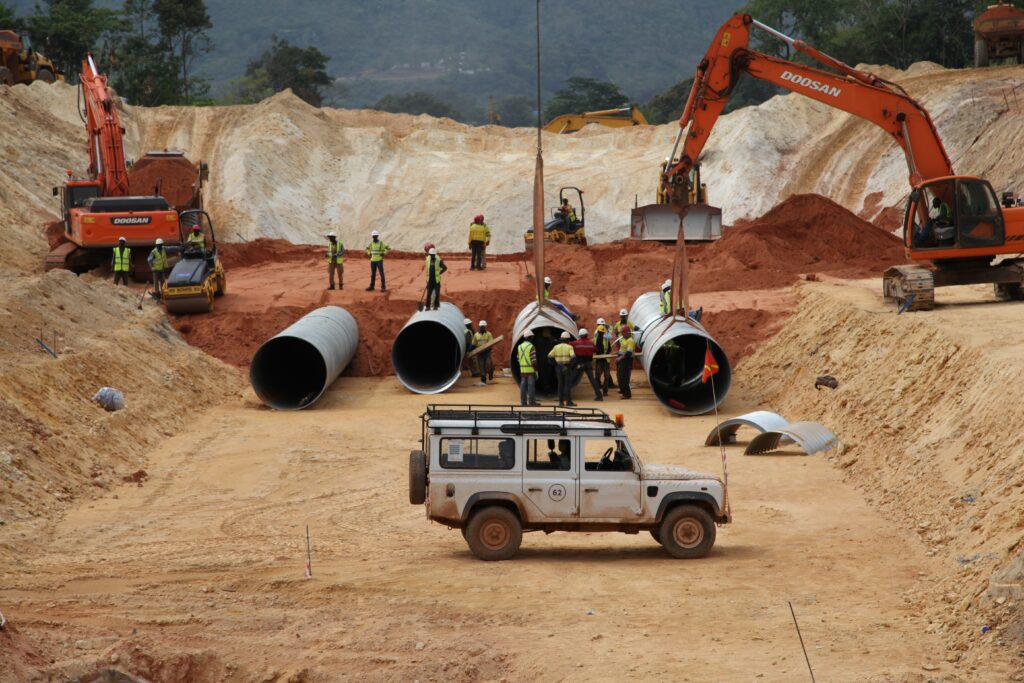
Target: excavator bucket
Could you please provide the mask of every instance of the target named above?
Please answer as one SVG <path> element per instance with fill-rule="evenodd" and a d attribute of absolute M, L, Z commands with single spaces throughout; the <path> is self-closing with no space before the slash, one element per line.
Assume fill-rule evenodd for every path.
<path fill-rule="evenodd" d="M 659 204 L 651 204 L 632 209 L 631 237 L 635 239 L 669 242 L 674 242 L 677 238 L 679 230 L 679 214 L 671 205 Z M 690 206 L 684 222 L 685 230 L 685 240 L 689 242 L 707 242 L 719 239 L 722 234 L 722 214 L 721 209 L 704 204 L 695 204 Z"/>

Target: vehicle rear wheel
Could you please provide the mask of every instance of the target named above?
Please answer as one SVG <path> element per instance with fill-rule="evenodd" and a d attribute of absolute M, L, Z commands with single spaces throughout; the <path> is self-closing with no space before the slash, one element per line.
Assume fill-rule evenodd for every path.
<path fill-rule="evenodd" d="M 418 505 L 424 503 L 426 498 L 427 477 L 426 458 L 424 451 L 415 450 L 410 452 L 409 461 L 409 498 L 410 504 Z"/>
<path fill-rule="evenodd" d="M 51 84 L 56 81 L 53 71 L 46 67 L 42 67 L 37 70 L 36 76 L 36 80 Z"/>
<path fill-rule="evenodd" d="M 675 558 L 688 559 L 704 557 L 709 553 L 715 541 L 716 527 L 711 515 L 704 509 L 694 505 L 681 505 L 671 509 L 665 516 L 658 531 L 661 542 L 666 551 Z"/>
<path fill-rule="evenodd" d="M 483 508 L 474 513 L 465 530 L 465 535 L 469 548 L 477 558 L 487 561 L 497 561 L 509 559 L 518 551 L 522 538 L 522 528 L 518 517 L 506 508 L 492 505 Z"/>
<path fill-rule="evenodd" d="M 975 58 L 974 62 L 976 68 L 983 68 L 989 66 L 989 54 L 987 41 L 980 39 L 975 39 Z"/>
<path fill-rule="evenodd" d="M 5 67 L 0 67 L 0 84 L 7 85 L 11 86 L 14 85 L 14 78 L 13 74 L 9 68 Z"/>

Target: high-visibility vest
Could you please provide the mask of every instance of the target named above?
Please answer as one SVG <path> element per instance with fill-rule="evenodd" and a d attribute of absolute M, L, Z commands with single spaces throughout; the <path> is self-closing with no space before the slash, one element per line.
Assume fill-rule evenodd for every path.
<path fill-rule="evenodd" d="M 465 340 L 467 348 L 474 345 L 474 341 L 475 333 L 468 327 L 464 329 Z"/>
<path fill-rule="evenodd" d="M 200 232 L 198 233 L 192 233 L 188 236 L 187 241 L 189 246 L 202 249 L 205 248 L 205 236 Z"/>
<path fill-rule="evenodd" d="M 520 373 L 527 374 L 534 373 L 532 356 L 535 352 L 535 347 L 530 341 L 522 341 L 517 350 L 518 361 Z"/>
<path fill-rule="evenodd" d="M 486 243 L 484 244 L 489 244 L 490 236 L 490 232 L 489 228 L 486 224 L 474 223 L 470 225 L 469 234 L 469 241 L 481 241 Z"/>
<path fill-rule="evenodd" d="M 150 255 L 152 262 L 151 270 L 158 271 L 166 270 L 168 261 L 167 254 L 164 249 L 157 247 L 151 251 Z"/>
<path fill-rule="evenodd" d="M 636 348 L 636 343 L 635 339 L 631 337 L 627 338 L 623 337 L 618 341 L 619 345 L 619 354 L 634 353 Z"/>
<path fill-rule="evenodd" d="M 556 363 L 561 364 L 569 363 L 575 356 L 574 348 L 567 343 L 563 342 L 555 346 L 548 354 Z"/>
<path fill-rule="evenodd" d="M 481 346 L 493 340 L 493 334 L 488 331 L 486 332 L 478 332 L 474 335 L 473 342 L 474 346 L 477 347 Z"/>
<path fill-rule="evenodd" d="M 113 252 L 114 257 L 113 270 L 116 272 L 127 272 L 130 270 L 131 254 L 131 249 L 127 247 L 114 247 Z"/>
<path fill-rule="evenodd" d="M 431 279 L 431 271 L 433 271 L 433 281 L 440 283 L 441 279 L 441 267 L 442 261 L 440 257 L 435 255 L 428 255 L 426 258 L 426 270 L 428 283 Z"/>
<path fill-rule="evenodd" d="M 660 311 L 662 315 L 668 315 L 671 311 L 671 289 L 661 291 L 660 302 Z"/>
<path fill-rule="evenodd" d="M 544 299 L 546 300 L 550 299 L 550 293 L 549 288 L 545 285 L 544 292 Z"/>
<path fill-rule="evenodd" d="M 382 262 L 384 255 L 391 249 L 383 241 L 377 240 L 379 241 L 371 241 L 367 248 L 367 253 L 369 254 L 371 262 Z"/>
<path fill-rule="evenodd" d="M 327 256 L 329 263 L 334 263 L 339 264 L 344 262 L 344 258 L 343 254 L 344 250 L 344 245 L 340 242 L 337 241 L 333 242 L 329 242 Z"/>

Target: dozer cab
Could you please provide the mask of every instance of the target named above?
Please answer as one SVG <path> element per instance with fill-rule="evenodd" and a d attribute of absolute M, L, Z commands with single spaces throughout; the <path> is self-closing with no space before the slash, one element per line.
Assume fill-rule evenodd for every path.
<path fill-rule="evenodd" d="M 23 37 L 13 30 L 3 29 L 0 33 L 0 85 L 29 84 L 36 80 L 51 83 L 64 80 L 64 76 L 48 58 L 33 50 L 27 36 Z"/>
<path fill-rule="evenodd" d="M 673 179 L 677 183 L 686 183 L 686 187 L 677 187 L 672 190 L 681 194 L 686 192 L 688 211 L 684 220 L 684 233 L 686 242 L 707 242 L 719 239 L 722 234 L 722 213 L 720 208 L 709 206 L 707 202 L 707 187 L 701 178 L 701 167 L 698 162 L 692 168 L 688 176 L 682 175 Z M 631 213 L 631 238 L 636 239 L 667 242 L 675 242 L 678 236 L 680 220 L 678 211 L 671 201 L 669 194 L 659 183 L 655 204 L 634 207 Z M 659 178 L 664 169 L 659 167 Z"/>
<path fill-rule="evenodd" d="M 179 230 L 181 242 L 181 257 L 173 266 L 166 280 L 163 297 L 168 312 L 175 314 L 203 313 L 212 311 L 215 297 L 222 296 L 226 290 L 226 276 L 218 256 L 214 226 L 208 214 L 202 210 L 191 210 L 180 213 Z M 201 243 L 188 239 L 197 226 L 202 239 Z"/>
<path fill-rule="evenodd" d="M 587 245 L 585 230 L 585 209 L 583 195 L 583 191 L 575 187 L 562 187 L 559 192 L 559 207 L 551 209 L 552 219 L 545 223 L 544 232 L 544 241 L 569 244 Z M 526 230 L 524 237 L 526 248 L 532 249 L 535 236 L 533 226 Z M 574 192 L 579 209 L 577 214 L 570 198 Z M 568 215 L 561 208 L 569 198 L 570 211 Z"/>

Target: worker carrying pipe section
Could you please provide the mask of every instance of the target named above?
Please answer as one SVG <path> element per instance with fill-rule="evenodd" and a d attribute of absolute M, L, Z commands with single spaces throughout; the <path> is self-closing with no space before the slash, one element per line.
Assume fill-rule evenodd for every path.
<path fill-rule="evenodd" d="M 345 309 L 335 306 L 326 306 L 311 312 L 263 344 L 254 355 L 250 368 L 250 382 L 257 396 L 267 405 L 278 410 L 300 410 L 313 405 L 349 364 L 357 349 L 359 333 L 356 321 Z"/>
<path fill-rule="evenodd" d="M 513 327 L 510 366 L 515 382 L 519 385 L 520 379 L 517 351 L 519 345 L 524 339 L 525 332 L 530 329 L 533 333 L 531 340 L 535 348 L 538 362 L 536 382 L 536 391 L 538 395 L 551 396 L 557 394 L 557 378 L 555 372 L 555 362 L 548 358 L 548 353 L 560 342 L 562 333 L 567 332 L 573 340 L 577 338 L 578 329 L 575 321 L 561 310 L 549 304 L 557 302 L 551 300 L 543 305 L 532 301 L 517 315 Z"/>
<path fill-rule="evenodd" d="M 660 295 L 654 291 L 640 296 L 630 309 L 629 318 L 639 328 L 638 339 L 642 352 L 642 364 L 653 392 L 660 402 L 675 414 L 691 416 L 705 414 L 715 409 L 726 398 L 731 382 L 731 368 L 725 352 L 697 321 L 680 316 L 662 315 Z M 704 372 L 706 352 L 710 349 L 719 369 L 705 381 Z"/>
<path fill-rule="evenodd" d="M 423 394 L 434 394 L 444 392 L 456 383 L 461 374 L 461 369 L 466 350 L 464 316 L 461 310 L 452 303 L 443 302 L 437 310 L 426 310 L 415 313 L 407 322 L 397 336 L 392 346 L 391 359 L 396 375 L 403 386 L 414 393 Z"/>

